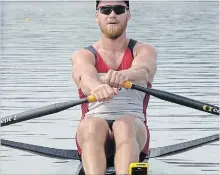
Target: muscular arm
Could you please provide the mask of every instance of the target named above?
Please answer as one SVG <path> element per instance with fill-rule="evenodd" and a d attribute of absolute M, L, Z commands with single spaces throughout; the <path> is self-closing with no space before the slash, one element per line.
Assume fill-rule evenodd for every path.
<path fill-rule="evenodd" d="M 75 83 L 77 84 L 78 88 L 81 88 L 82 92 L 87 96 L 91 94 L 91 90 L 101 83 L 99 78 L 98 78 L 96 69 L 94 65 L 95 65 L 95 61 L 93 55 L 89 52 L 86 50 L 80 50 L 72 55 L 72 77 Z"/>
<path fill-rule="evenodd" d="M 155 48 L 152 47 L 152 46 L 144 44 L 138 44 L 134 50 L 134 59 L 132 65 L 129 69 L 124 70 L 120 71 L 126 76 L 127 76 L 129 81 L 139 84 L 145 84 L 148 82 L 152 83 L 153 79 L 157 69 L 157 65 L 156 61 L 157 55 Z"/>

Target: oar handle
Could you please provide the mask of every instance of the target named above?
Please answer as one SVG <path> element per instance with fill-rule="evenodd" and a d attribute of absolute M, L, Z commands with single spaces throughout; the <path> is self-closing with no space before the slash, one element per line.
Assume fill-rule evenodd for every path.
<path fill-rule="evenodd" d="M 87 98 L 88 102 L 96 102 L 97 101 L 94 95 L 89 95 Z"/>
<path fill-rule="evenodd" d="M 94 95 L 89 95 L 87 98 L 87 99 L 89 103 L 92 102 L 96 102 L 97 101 Z M 132 88 L 132 84 L 133 85 L 131 82 L 127 81 L 125 81 L 123 85 L 124 88 L 128 88 L 128 89 Z"/>
<path fill-rule="evenodd" d="M 129 81 L 125 81 L 123 84 L 123 87 L 129 89 L 131 89 L 133 84 Z"/>

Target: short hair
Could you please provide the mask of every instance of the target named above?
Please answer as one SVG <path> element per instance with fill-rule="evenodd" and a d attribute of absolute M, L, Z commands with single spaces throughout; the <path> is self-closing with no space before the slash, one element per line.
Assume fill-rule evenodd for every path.
<path fill-rule="evenodd" d="M 98 8 L 98 4 L 101 2 L 96 0 L 96 10 Z M 129 9 L 129 0 L 125 1 L 124 1 Z"/>

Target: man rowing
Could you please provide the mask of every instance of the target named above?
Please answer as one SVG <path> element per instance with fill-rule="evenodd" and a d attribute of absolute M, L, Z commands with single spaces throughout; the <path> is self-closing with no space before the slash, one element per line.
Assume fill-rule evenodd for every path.
<path fill-rule="evenodd" d="M 101 1 L 96 1 L 96 19 L 101 31 L 101 36 L 100 40 L 89 46 L 76 52 L 72 56 L 72 76 L 74 81 L 78 87 L 79 97 L 84 98 L 89 95 L 95 95 L 97 102 L 82 105 L 82 118 L 78 127 L 76 135 L 76 142 L 79 154 L 82 158 L 82 162 L 85 174 L 92 175 L 105 174 L 107 161 L 114 156 L 114 163 L 116 174 L 128 174 L 128 167 L 131 162 L 136 162 L 143 161 L 148 152 L 150 135 L 147 125 L 146 112 L 149 99 L 149 95 L 134 90 L 122 88 L 122 84 L 127 80 L 143 86 L 151 87 L 157 68 L 156 59 L 157 55 L 156 50 L 153 46 L 127 38 L 126 33 L 127 24 L 131 17 L 129 6 L 129 1 Z"/>

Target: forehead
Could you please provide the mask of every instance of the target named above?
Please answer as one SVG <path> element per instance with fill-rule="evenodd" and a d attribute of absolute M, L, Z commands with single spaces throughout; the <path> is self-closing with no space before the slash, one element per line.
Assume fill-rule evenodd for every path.
<path fill-rule="evenodd" d="M 118 0 L 120 1 L 112 0 L 108 1 L 110 0 L 103 0 L 101 1 L 100 2 L 98 6 L 112 5 L 125 5 L 126 7 L 126 3 L 125 2 L 121 0 L 122 1 Z"/>

